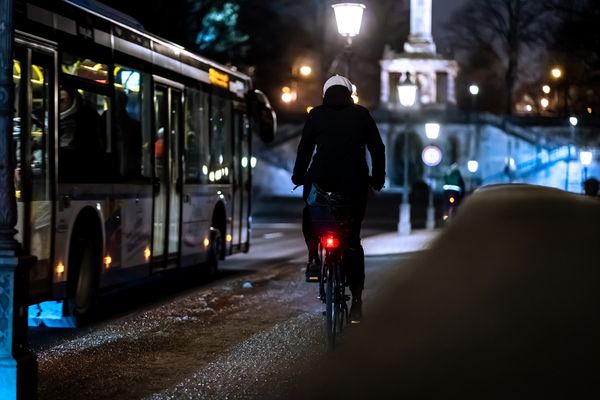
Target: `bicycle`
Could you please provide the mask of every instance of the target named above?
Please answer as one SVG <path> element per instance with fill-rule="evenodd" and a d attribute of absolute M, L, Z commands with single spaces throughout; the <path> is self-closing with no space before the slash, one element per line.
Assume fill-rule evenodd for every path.
<path fill-rule="evenodd" d="M 348 303 L 350 296 L 346 294 L 346 278 L 344 267 L 345 237 L 349 231 L 351 210 L 349 206 L 345 205 L 343 199 L 339 194 L 324 191 L 314 184 L 313 185 L 307 201 L 313 232 L 318 239 L 319 253 L 321 262 L 320 267 L 319 297 L 325 304 L 325 317 L 326 338 L 329 348 L 334 350 L 337 336 L 343 331 L 344 325 L 348 323 Z"/>

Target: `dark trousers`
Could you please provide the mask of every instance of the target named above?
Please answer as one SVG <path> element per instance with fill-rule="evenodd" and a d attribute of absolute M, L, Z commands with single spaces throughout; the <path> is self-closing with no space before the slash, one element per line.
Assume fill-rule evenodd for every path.
<path fill-rule="evenodd" d="M 364 287 L 365 275 L 364 251 L 361 244 L 360 235 L 361 226 L 365 215 L 368 191 L 366 184 L 363 191 L 342 194 L 351 207 L 352 218 L 349 235 L 345 238 L 346 242 L 346 247 L 344 255 L 344 269 L 346 273 L 348 284 L 352 293 L 353 297 L 359 297 Z M 319 259 L 318 248 L 319 238 L 315 235 L 311 224 L 311 220 L 306 201 L 312 184 L 308 183 L 304 185 L 303 193 L 303 197 L 305 204 L 303 211 L 302 225 L 303 233 L 308 250 L 310 260 Z"/>

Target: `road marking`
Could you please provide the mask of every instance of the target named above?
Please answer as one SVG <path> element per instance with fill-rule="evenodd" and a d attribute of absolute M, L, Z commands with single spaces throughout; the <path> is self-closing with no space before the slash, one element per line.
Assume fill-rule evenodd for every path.
<path fill-rule="evenodd" d="M 284 233 L 282 232 L 275 232 L 271 233 L 268 233 L 263 235 L 263 238 L 268 239 L 272 239 L 279 238 L 284 236 Z"/>

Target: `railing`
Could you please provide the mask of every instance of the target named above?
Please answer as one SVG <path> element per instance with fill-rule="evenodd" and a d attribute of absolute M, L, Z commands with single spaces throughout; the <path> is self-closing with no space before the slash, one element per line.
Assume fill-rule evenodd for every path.
<path fill-rule="evenodd" d="M 577 154 L 576 148 L 569 146 L 561 146 L 549 152 L 543 151 L 538 152 L 535 157 L 526 161 L 516 164 L 514 171 L 507 174 L 505 170 L 489 176 L 483 179 L 483 183 L 494 183 L 510 176 L 511 180 L 524 178 L 538 172 L 545 170 L 562 161 L 571 161 L 576 160 Z"/>

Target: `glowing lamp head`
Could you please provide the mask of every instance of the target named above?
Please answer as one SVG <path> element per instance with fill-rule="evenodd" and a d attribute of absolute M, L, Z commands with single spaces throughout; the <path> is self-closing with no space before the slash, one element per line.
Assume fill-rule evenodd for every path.
<path fill-rule="evenodd" d="M 407 73 L 404 80 L 399 83 L 397 87 L 398 96 L 400 103 L 403 107 L 413 107 L 416 101 L 418 87 L 411 81 L 409 72 Z"/>
<path fill-rule="evenodd" d="M 355 3 L 340 3 L 331 5 L 334 11 L 339 34 L 345 37 L 353 37 L 359 35 L 362 21 L 363 12 L 365 8 L 365 4 Z"/>
<path fill-rule="evenodd" d="M 59 262 L 56 266 L 55 270 L 57 274 L 58 275 L 62 275 L 64 273 L 65 269 L 65 267 L 62 261 L 59 261 Z"/>
<path fill-rule="evenodd" d="M 321 243 L 324 248 L 329 250 L 337 248 L 339 245 L 339 239 L 338 239 L 333 235 L 332 234 L 328 234 L 321 239 Z"/>
<path fill-rule="evenodd" d="M 148 261 L 150 259 L 151 255 L 151 251 L 149 247 L 146 247 L 144 250 L 144 257 L 145 261 Z"/>
<path fill-rule="evenodd" d="M 469 91 L 471 95 L 475 96 L 479 94 L 479 89 L 478 85 L 473 84 L 469 86 Z"/>
<path fill-rule="evenodd" d="M 587 150 L 582 150 L 579 155 L 581 164 L 587 167 L 591 165 L 593 161 L 593 154 L 591 151 Z"/>
<path fill-rule="evenodd" d="M 578 125 L 578 121 L 579 122 L 577 117 L 570 117 L 569 119 L 569 123 L 574 127 Z"/>
<path fill-rule="evenodd" d="M 112 262 L 112 257 L 110 255 L 106 255 L 108 256 L 104 257 L 104 263 L 106 267 L 106 268 L 110 268 L 110 266 Z"/>
<path fill-rule="evenodd" d="M 306 76 L 304 77 L 311 75 L 312 71 L 312 67 L 308 65 L 303 65 L 299 68 L 299 72 L 302 76 Z"/>
<path fill-rule="evenodd" d="M 455 203 L 455 198 L 454 197 L 450 197 L 449 200 L 449 201 L 451 204 Z"/>

